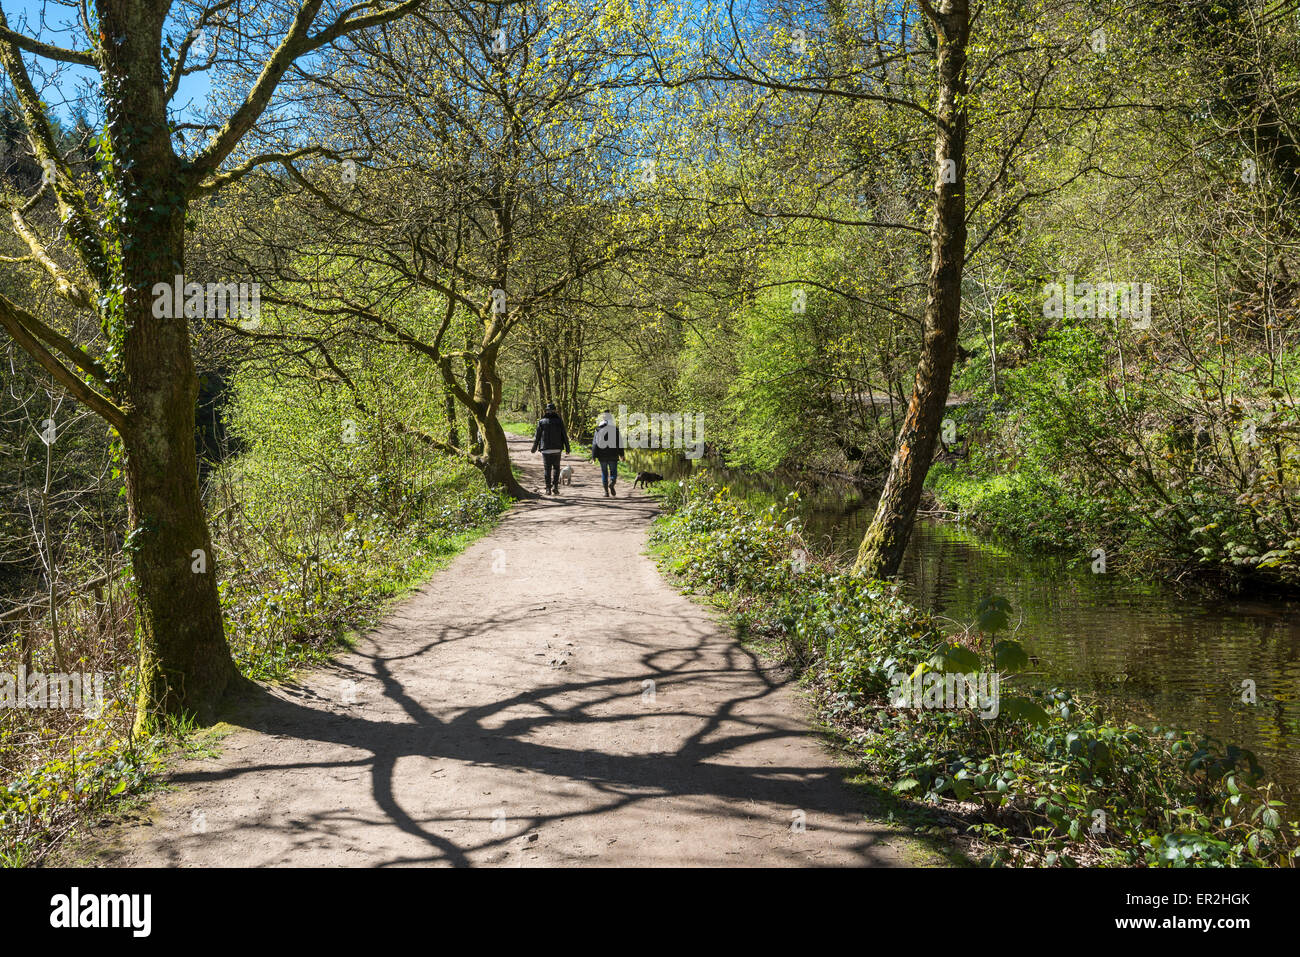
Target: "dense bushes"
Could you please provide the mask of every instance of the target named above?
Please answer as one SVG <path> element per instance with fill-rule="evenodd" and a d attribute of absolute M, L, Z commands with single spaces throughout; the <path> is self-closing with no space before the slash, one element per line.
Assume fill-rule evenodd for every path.
<path fill-rule="evenodd" d="M 1037 552 L 1070 553 L 1080 561 L 1089 553 L 1082 545 L 1114 544 L 1115 528 L 1105 523 L 1094 504 L 1081 499 L 1050 476 L 1017 471 L 1007 472 L 984 472 L 940 463 L 931 469 L 926 483 L 943 508 L 956 514 L 958 520 L 977 529 Z"/>
<path fill-rule="evenodd" d="M 1018 644 L 999 638 L 1011 610 L 1004 599 L 990 598 L 981 605 L 979 619 L 961 634 L 944 636 L 931 618 L 902 602 L 888 584 L 855 578 L 808 554 L 798 523 L 774 506 L 756 511 L 735 500 L 726 490 L 678 485 L 665 498 L 671 512 L 657 526 L 654 537 L 669 567 L 687 583 L 722 598 L 753 635 L 778 640 L 790 656 L 803 664 L 816 691 L 822 719 L 837 728 L 856 753 L 899 794 L 940 807 L 959 820 L 992 862 L 1172 866 L 1295 865 L 1300 824 L 1283 822 L 1284 807 L 1248 752 L 1188 733 L 1109 722 L 1101 703 L 1081 701 L 1065 689 L 1040 687 L 1024 672 L 1030 661 Z M 998 714 L 985 721 L 974 709 L 913 707 L 898 695 L 902 680 L 938 683 L 960 673 L 1000 677 Z"/>
<path fill-rule="evenodd" d="M 1300 410 L 1288 396 L 1295 356 L 1279 353 L 1269 361 L 1243 353 L 1229 358 L 1165 364 L 1143 353 L 1125 357 L 1116 346 L 1081 325 L 1065 325 L 1040 336 L 1031 359 L 1002 372 L 996 394 L 977 366 L 965 369 L 961 386 L 969 390 L 967 405 L 951 414 L 966 457 L 936 466 L 929 483 L 940 503 L 973 524 L 1033 548 L 1063 552 L 1082 562 L 1093 547 L 1105 546 L 1115 567 L 1133 573 L 1157 569 L 1228 588 L 1296 589 L 1300 586 Z M 1272 381 L 1278 386 L 1261 390 L 1259 383 Z"/>

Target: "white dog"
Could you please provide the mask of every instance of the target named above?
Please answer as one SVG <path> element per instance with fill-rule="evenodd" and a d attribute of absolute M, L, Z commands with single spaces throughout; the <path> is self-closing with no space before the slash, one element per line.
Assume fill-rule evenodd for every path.
<path fill-rule="evenodd" d="M 572 479 L 573 469 L 571 465 L 567 465 L 562 467 L 559 474 L 561 484 L 566 485 L 572 485 Z"/>

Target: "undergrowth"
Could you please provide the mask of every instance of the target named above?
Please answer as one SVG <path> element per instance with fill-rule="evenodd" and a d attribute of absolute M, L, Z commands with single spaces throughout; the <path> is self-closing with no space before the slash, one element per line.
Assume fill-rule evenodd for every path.
<path fill-rule="evenodd" d="M 726 604 L 748 634 L 779 645 L 814 687 L 820 717 L 867 766 L 898 793 L 954 820 L 990 863 L 1074 866 L 1295 866 L 1299 854 L 1300 823 L 1282 820 L 1285 806 L 1250 752 L 1194 733 L 1111 722 L 1102 704 L 1058 687 L 1043 687 L 1027 674 L 1032 661 L 1018 643 L 1001 637 L 1012 611 L 1006 600 L 991 596 L 980 605 L 978 620 L 957 634 L 944 634 L 933 618 L 901 601 L 892 585 L 853 576 L 807 548 L 799 521 L 777 506 L 758 509 L 708 485 L 681 483 L 665 488 L 666 514 L 658 520 L 653 539 L 666 564 L 685 584 Z M 985 701 L 952 704 L 951 687 L 965 687 L 958 676 L 980 676 L 996 691 Z"/>

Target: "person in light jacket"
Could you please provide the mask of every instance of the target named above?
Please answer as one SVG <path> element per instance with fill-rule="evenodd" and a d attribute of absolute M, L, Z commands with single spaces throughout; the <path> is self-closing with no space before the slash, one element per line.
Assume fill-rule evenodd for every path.
<path fill-rule="evenodd" d="M 600 463 L 602 483 L 606 497 L 615 496 L 619 461 L 625 458 L 625 450 L 621 441 L 621 437 L 612 414 L 607 411 L 602 415 L 592 440 L 592 450 L 593 458 Z"/>

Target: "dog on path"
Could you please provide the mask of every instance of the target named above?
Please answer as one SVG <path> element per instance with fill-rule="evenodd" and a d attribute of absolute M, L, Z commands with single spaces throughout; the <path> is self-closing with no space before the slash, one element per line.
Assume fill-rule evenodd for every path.
<path fill-rule="evenodd" d="M 665 478 L 657 473 L 646 471 L 642 471 L 637 474 L 634 480 L 633 486 L 636 487 L 648 488 L 651 483 L 661 481 Z"/>
<path fill-rule="evenodd" d="M 572 481 L 573 469 L 571 465 L 566 465 L 560 469 L 560 483 L 567 486 L 572 486 Z"/>

